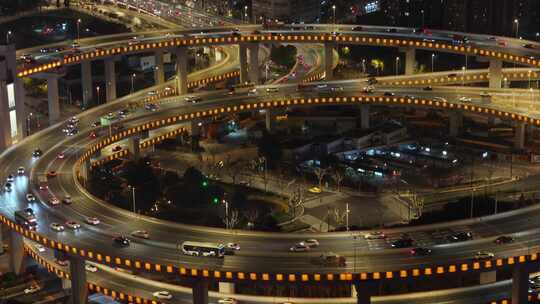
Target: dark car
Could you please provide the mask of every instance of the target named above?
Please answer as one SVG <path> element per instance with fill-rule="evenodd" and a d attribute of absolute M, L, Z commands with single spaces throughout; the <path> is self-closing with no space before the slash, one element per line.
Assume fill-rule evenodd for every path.
<path fill-rule="evenodd" d="M 448 239 L 451 242 L 458 242 L 465 241 L 473 239 L 473 236 L 471 232 L 460 232 L 449 236 Z"/>
<path fill-rule="evenodd" d="M 32 154 L 33 157 L 36 158 L 41 157 L 43 153 L 42 150 L 38 149 L 35 149 Z"/>
<path fill-rule="evenodd" d="M 384 96 L 395 96 L 395 93 L 391 92 L 386 92 L 385 91 Z"/>
<path fill-rule="evenodd" d="M 412 238 L 408 237 L 401 237 L 401 238 L 392 242 L 391 246 L 394 248 L 403 248 L 410 247 L 413 245 L 414 241 Z"/>
<path fill-rule="evenodd" d="M 130 241 L 127 237 L 123 236 L 118 236 L 113 239 L 113 243 L 121 247 L 129 247 L 130 245 Z"/>
<path fill-rule="evenodd" d="M 430 86 L 427 86 L 423 88 L 423 90 L 427 91 L 431 91 L 434 89 Z"/>
<path fill-rule="evenodd" d="M 360 26 L 357 26 L 351 29 L 354 31 L 361 31 L 364 29 Z"/>
<path fill-rule="evenodd" d="M 503 244 L 512 243 L 514 240 L 514 238 L 510 236 L 499 236 L 494 242 L 499 245 Z"/>
<path fill-rule="evenodd" d="M 420 247 L 416 247 L 418 248 L 414 248 L 410 250 L 411 255 L 418 256 L 424 256 L 431 255 L 432 253 L 432 249 L 428 248 Z"/>

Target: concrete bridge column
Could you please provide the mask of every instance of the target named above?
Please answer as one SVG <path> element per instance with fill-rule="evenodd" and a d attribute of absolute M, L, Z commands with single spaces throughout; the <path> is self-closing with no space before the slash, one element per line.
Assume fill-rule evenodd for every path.
<path fill-rule="evenodd" d="M 192 292 L 193 298 L 193 304 L 208 304 L 208 280 L 204 279 L 200 279 L 193 282 Z"/>
<path fill-rule="evenodd" d="M 72 303 L 77 304 L 82 304 L 87 303 L 87 288 L 85 264 L 85 260 L 83 258 L 76 256 L 69 256 L 70 264 L 70 269 L 71 287 L 72 295 L 71 293 Z"/>
<path fill-rule="evenodd" d="M 463 114 L 457 111 L 453 111 L 449 113 L 449 133 L 450 137 L 455 137 L 459 135 L 460 135 L 462 127 L 463 127 Z"/>
<path fill-rule="evenodd" d="M 399 51 L 405 53 L 405 58 L 404 62 L 405 66 L 405 75 L 410 75 L 414 74 L 416 62 L 415 56 L 416 54 L 416 49 L 413 47 L 407 47 L 403 48 L 400 48 Z"/>
<path fill-rule="evenodd" d="M 361 128 L 362 130 L 369 129 L 370 127 L 370 106 L 368 105 L 364 105 L 360 106 L 361 115 L 360 118 Z"/>
<path fill-rule="evenodd" d="M 113 100 L 117 98 L 116 81 L 115 64 L 115 60 L 113 59 L 107 59 L 104 61 L 105 67 L 105 72 L 106 94 L 106 102 L 112 101 Z"/>
<path fill-rule="evenodd" d="M 140 141 L 140 137 L 136 136 L 133 136 L 128 139 L 128 149 L 131 153 L 133 156 L 133 158 L 136 162 L 140 157 L 140 145 L 139 147 Z"/>
<path fill-rule="evenodd" d="M 248 76 L 247 55 L 247 48 L 245 44 L 241 43 L 238 48 L 239 50 L 240 71 L 240 83 L 244 83 L 248 81 Z"/>
<path fill-rule="evenodd" d="M 333 55 L 335 48 L 335 44 L 333 43 L 325 43 L 324 46 L 324 59 L 325 79 L 326 81 L 330 81 L 333 80 Z"/>
<path fill-rule="evenodd" d="M 6 70 L 4 71 L 6 76 L 10 73 L 14 83 L 14 95 L 16 119 L 16 126 L 11 127 L 8 118 L 8 128 L 3 130 L 9 138 L 6 145 L 10 145 L 12 141 L 11 132 L 12 129 L 16 129 L 16 137 L 22 139 L 26 134 L 26 124 L 25 126 L 26 112 L 25 99 L 26 95 L 23 83 L 23 78 L 17 77 L 17 61 L 15 45 L 11 44 L 12 45 L 0 45 L 0 57 L 3 57 Z M 0 112 L 5 110 L 4 108 L 0 108 Z M 9 114 L 9 111 L 5 112 Z"/>
<path fill-rule="evenodd" d="M 7 91 L 7 68 L 6 61 L 0 57 L 0 152 L 7 148 L 11 143 L 11 128 L 9 116 L 9 103 Z"/>
<path fill-rule="evenodd" d="M 60 117 L 59 91 L 58 86 L 58 75 L 53 73 L 47 73 L 46 76 L 47 83 L 48 99 L 49 125 L 52 125 L 59 121 Z"/>
<path fill-rule="evenodd" d="M 248 45 L 249 55 L 249 80 L 251 83 L 258 84 L 259 82 L 259 58 L 259 44 L 257 43 L 251 43 Z"/>
<path fill-rule="evenodd" d="M 525 139 L 525 130 L 526 124 L 521 122 L 517 122 L 514 128 L 514 148 L 518 150 L 520 150 L 524 149 Z"/>
<path fill-rule="evenodd" d="M 83 61 L 81 64 L 81 73 L 82 91 L 83 101 L 82 99 L 82 104 L 84 108 L 87 108 L 90 102 L 92 101 L 93 97 L 92 77 L 91 66 L 91 61 Z"/>
<path fill-rule="evenodd" d="M 86 159 L 81 165 L 79 173 L 80 175 L 81 182 L 85 185 L 89 178 L 90 177 L 91 165 L 90 159 Z"/>
<path fill-rule="evenodd" d="M 490 59 L 489 64 L 489 87 L 492 88 L 501 88 L 502 74 L 502 61 L 497 59 Z"/>
<path fill-rule="evenodd" d="M 155 52 L 155 63 L 154 76 L 155 84 L 160 84 L 164 83 L 165 79 L 164 61 L 163 56 L 164 54 L 162 50 L 159 50 Z"/>
<path fill-rule="evenodd" d="M 512 281 L 512 297 L 511 304 L 524 304 L 528 303 L 528 297 L 529 277 L 529 273 L 525 266 L 521 265 L 516 265 L 513 270 Z"/>
<path fill-rule="evenodd" d="M 18 233 L 14 230 L 10 230 L 10 234 L 11 242 L 9 253 L 10 257 L 10 261 L 11 271 L 17 275 L 21 274 L 24 268 L 24 243 L 22 235 Z"/>
<path fill-rule="evenodd" d="M 355 292 L 355 295 L 357 299 L 357 304 L 371 304 L 371 297 L 374 293 L 376 289 L 376 283 L 371 281 L 366 281 L 362 282 L 358 282 L 354 284 L 353 295 Z"/>
<path fill-rule="evenodd" d="M 190 139 L 191 137 L 191 147 L 192 151 L 197 151 L 199 147 L 199 143 L 201 134 L 201 128 L 202 124 L 201 121 L 197 120 L 192 120 L 190 124 L 190 128 L 191 134 Z"/>
<path fill-rule="evenodd" d="M 275 116 L 272 110 L 270 109 L 266 109 L 265 112 L 265 122 L 266 130 L 270 133 L 273 131 L 275 122 Z"/>
<path fill-rule="evenodd" d="M 235 292 L 235 284 L 231 282 L 219 282 L 219 293 L 234 294 Z"/>
<path fill-rule="evenodd" d="M 178 85 L 177 84 L 179 95 L 188 94 L 188 88 L 187 83 L 188 85 L 187 76 L 188 72 L 187 71 L 188 57 L 187 48 L 182 47 L 175 49 L 176 61 L 176 70 Z"/>

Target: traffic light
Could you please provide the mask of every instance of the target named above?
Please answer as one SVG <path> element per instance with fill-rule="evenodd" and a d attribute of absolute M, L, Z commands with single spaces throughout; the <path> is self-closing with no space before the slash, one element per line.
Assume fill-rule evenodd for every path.
<path fill-rule="evenodd" d="M 207 180 L 203 180 L 202 183 L 202 187 L 208 187 L 208 181 Z"/>
<path fill-rule="evenodd" d="M 219 202 L 219 198 L 217 197 L 213 197 L 212 202 L 214 204 L 218 204 Z"/>

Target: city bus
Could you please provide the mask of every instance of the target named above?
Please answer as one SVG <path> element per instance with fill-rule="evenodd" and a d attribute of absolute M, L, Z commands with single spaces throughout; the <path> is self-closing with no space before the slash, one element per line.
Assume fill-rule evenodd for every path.
<path fill-rule="evenodd" d="M 201 242 L 190 241 L 186 241 L 182 243 L 181 248 L 183 254 L 193 256 L 205 256 L 223 257 L 225 253 L 225 246 L 219 243 Z"/>
<path fill-rule="evenodd" d="M 29 229 L 36 229 L 37 225 L 37 220 L 34 214 L 31 210 L 27 209 L 28 210 L 21 210 L 15 211 L 15 218 L 16 222 L 24 226 Z"/>

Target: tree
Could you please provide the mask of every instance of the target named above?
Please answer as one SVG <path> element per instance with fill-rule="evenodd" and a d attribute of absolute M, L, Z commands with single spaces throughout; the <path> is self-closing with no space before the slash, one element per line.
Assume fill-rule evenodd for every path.
<path fill-rule="evenodd" d="M 288 197 L 288 210 L 291 217 L 292 218 L 296 217 L 298 208 L 303 207 L 303 205 L 305 201 L 304 195 L 304 191 L 299 187 L 297 187 Z"/>
<path fill-rule="evenodd" d="M 378 76 L 380 72 L 380 71 L 384 70 L 384 62 L 382 60 L 376 59 L 372 59 L 371 62 L 371 66 L 376 69 L 377 73 Z"/>
<path fill-rule="evenodd" d="M 234 228 L 239 222 L 239 214 L 238 210 L 229 210 L 228 219 L 226 215 L 223 219 L 223 223 L 224 223 L 226 228 L 229 229 L 234 229 Z"/>
<path fill-rule="evenodd" d="M 282 156 L 282 152 L 281 145 L 275 136 L 266 131 L 263 131 L 263 136 L 258 140 L 257 145 L 259 155 L 265 157 L 267 162 L 267 166 L 270 168 L 274 168 L 275 164 L 281 160 Z"/>
<path fill-rule="evenodd" d="M 327 174 L 327 169 L 322 169 L 324 168 L 317 167 L 316 169 L 315 167 L 314 173 L 316 176 L 318 180 L 319 187 L 322 191 L 322 182 L 324 178 Z"/>
<path fill-rule="evenodd" d="M 339 208 L 334 208 L 334 218 L 336 225 L 336 227 L 343 224 L 345 220 L 347 214 L 346 210 L 341 211 Z"/>
<path fill-rule="evenodd" d="M 291 45 L 272 46 L 270 56 L 270 60 L 278 64 L 286 67 L 289 69 L 293 67 L 296 62 L 297 48 Z"/>
<path fill-rule="evenodd" d="M 340 190 L 341 192 L 341 184 L 344 178 L 344 176 L 340 170 L 338 169 L 340 168 L 336 168 L 333 172 L 332 178 L 333 178 L 336 183 L 338 193 Z"/>

